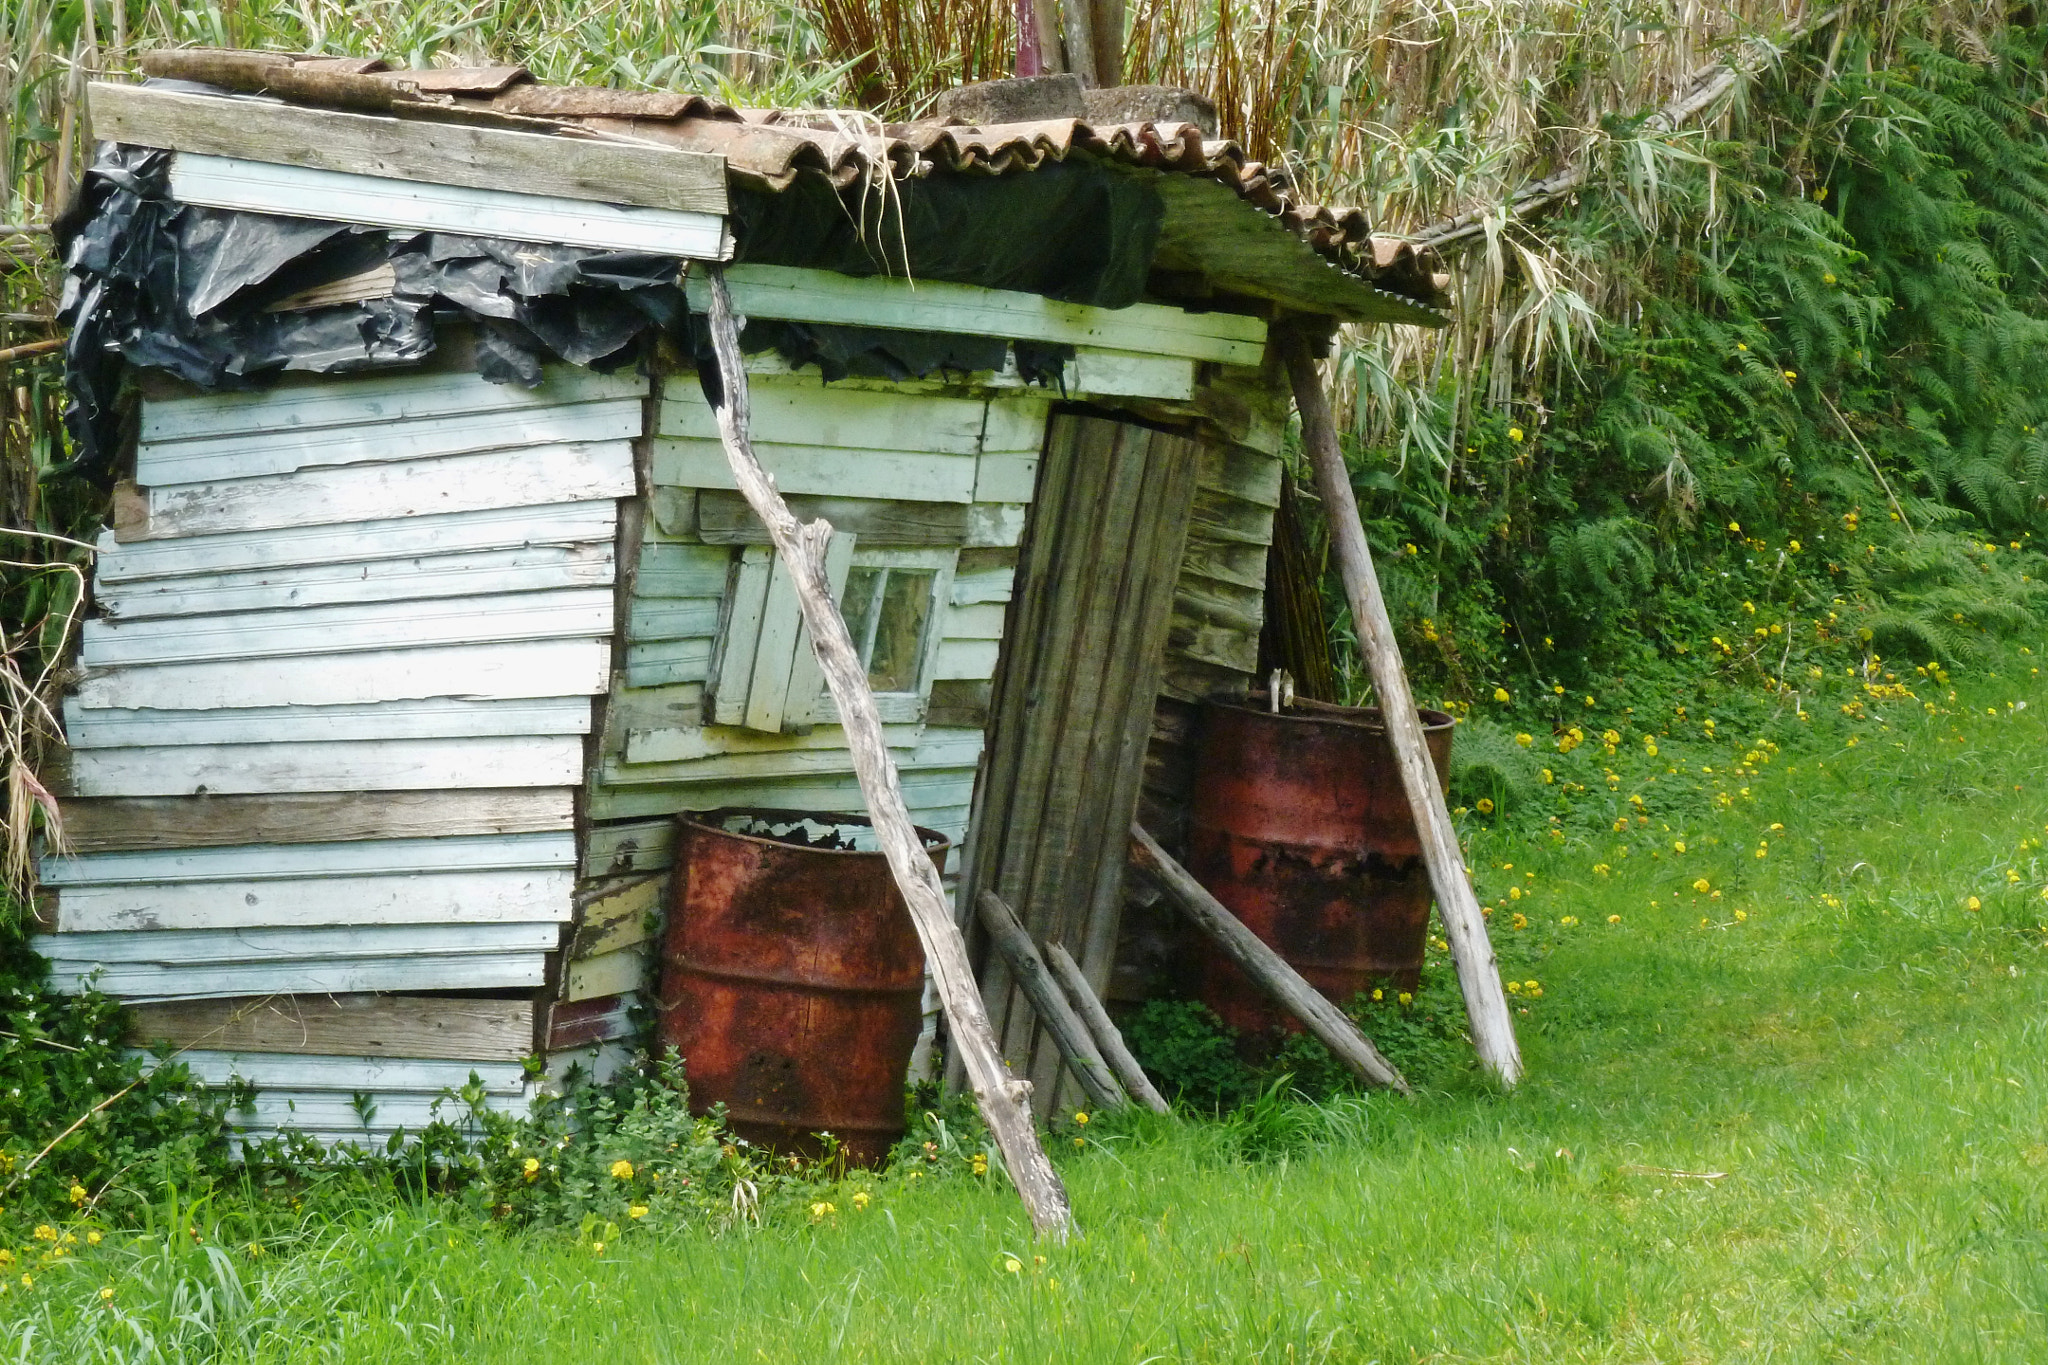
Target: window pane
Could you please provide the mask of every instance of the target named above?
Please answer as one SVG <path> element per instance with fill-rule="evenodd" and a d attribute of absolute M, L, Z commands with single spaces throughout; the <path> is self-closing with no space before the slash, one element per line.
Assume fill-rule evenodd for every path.
<path fill-rule="evenodd" d="M 868 659 L 875 630 L 877 612 L 880 604 L 882 583 L 887 574 L 886 569 L 856 567 L 850 570 L 842 598 L 842 613 L 846 621 L 854 648 L 864 665 Z"/>
<path fill-rule="evenodd" d="M 890 570 L 881 591 L 879 610 L 868 660 L 868 679 L 871 690 L 878 692 L 908 692 L 918 690 L 925 631 L 930 613 L 934 576 L 931 571 Z"/>

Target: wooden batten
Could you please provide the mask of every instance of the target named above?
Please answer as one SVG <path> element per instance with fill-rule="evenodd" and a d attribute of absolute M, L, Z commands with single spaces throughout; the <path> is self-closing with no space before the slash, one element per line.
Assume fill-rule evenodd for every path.
<path fill-rule="evenodd" d="M 131 1006 L 130 1044 L 145 1048 L 165 1043 L 177 1049 L 201 1048 L 233 1053 L 276 1053 L 353 1057 L 431 1058 L 516 1062 L 534 1049 L 534 1006 L 531 1000 L 390 995 L 278 996 L 148 1003 Z"/>
<path fill-rule="evenodd" d="M 337 792 L 229 796 L 72 799 L 62 803 L 69 851 L 80 854 L 269 843 L 303 843 L 479 834 L 513 834 L 572 829 L 572 795 L 566 788 L 411 792 Z"/>

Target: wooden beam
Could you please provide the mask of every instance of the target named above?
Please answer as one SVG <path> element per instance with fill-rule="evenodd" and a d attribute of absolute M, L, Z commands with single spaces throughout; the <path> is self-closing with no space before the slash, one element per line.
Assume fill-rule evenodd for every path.
<path fill-rule="evenodd" d="M 980 921 L 1010 965 L 1013 980 L 1023 990 L 1073 1075 L 1094 1104 L 1103 1108 L 1122 1108 L 1130 1102 L 1088 1029 L 1061 992 L 1033 942 L 1009 908 L 992 892 L 983 890 L 977 900 Z"/>
<path fill-rule="evenodd" d="M 614 143 L 215 97 L 94 81 L 87 90 L 94 135 L 114 142 L 376 177 L 676 211 L 723 215 L 729 207 L 723 157 L 655 145 Z"/>
<path fill-rule="evenodd" d="M 256 844 L 281 844 L 474 834 L 505 834 L 569 829 L 573 827 L 572 792 L 561 788 L 361 793 L 357 792 L 224 796 L 67 799 L 62 804 L 66 847 L 75 854 Z"/>
<path fill-rule="evenodd" d="M 360 995 L 322 996 L 277 996 L 149 1003 L 130 1006 L 132 1025 L 126 1041 L 139 1047 L 165 1042 L 176 1047 L 336 1056 L 369 1056 L 515 1062 L 533 1050 L 534 1006 L 530 1000 Z"/>
<path fill-rule="evenodd" d="M 1170 1106 L 1145 1073 L 1078 965 L 1061 943 L 1053 942 L 1046 946 L 1044 957 L 1076 1012 L 1087 1027 L 1104 1058 L 1128 1094 L 1154 1112 L 1167 1113 Z"/>
<path fill-rule="evenodd" d="M 744 265 L 729 270 L 735 309 L 748 316 L 1058 342 L 1142 354 L 1257 367 L 1263 360 L 1267 324 L 1262 319 L 1227 312 L 1191 313 L 1166 305 L 1138 304 L 1115 310 L 1051 300 L 1032 294 L 941 282 L 852 277 L 827 271 L 791 267 Z M 693 271 L 686 283 L 691 308 L 703 311 L 710 290 L 704 274 Z"/>
<path fill-rule="evenodd" d="M 1205 889 L 1140 826 L 1131 825 L 1131 864 L 1143 871 L 1190 920 L 1216 943 L 1251 979 L 1293 1015 L 1349 1069 L 1369 1083 L 1391 1086 L 1405 1095 L 1412 1092 L 1400 1073 L 1384 1058 L 1350 1018 L 1318 992 L 1298 972 Z"/>
<path fill-rule="evenodd" d="M 1030 1084 L 1007 1075 L 974 980 L 963 937 L 949 907 L 940 877 L 910 819 L 863 667 L 829 587 L 824 563 L 832 527 L 823 521 L 798 524 L 747 443 L 748 389 L 731 297 L 720 267 L 707 269 L 709 323 L 724 400 L 717 410 L 721 435 L 738 486 L 774 538 L 777 550 L 797 581 L 803 615 L 827 685 L 847 733 L 853 765 L 877 835 L 923 945 L 928 966 L 979 1105 L 1037 1233 L 1064 1240 L 1075 1228 L 1067 1193 L 1037 1139 L 1029 1105 Z"/>
<path fill-rule="evenodd" d="M 1437 900 L 1438 911 L 1456 963 L 1474 1045 L 1482 1063 L 1505 1085 L 1513 1085 L 1522 1074 L 1522 1063 L 1498 967 L 1424 736 L 1391 622 L 1376 575 L 1360 512 L 1314 357 L 1310 337 L 1297 331 L 1284 339 L 1283 348 L 1308 453 L 1339 568 Z"/>

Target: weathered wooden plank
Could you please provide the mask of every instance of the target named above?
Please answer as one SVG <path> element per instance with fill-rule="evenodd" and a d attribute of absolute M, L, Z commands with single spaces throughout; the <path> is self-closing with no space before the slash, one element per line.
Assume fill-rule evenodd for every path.
<path fill-rule="evenodd" d="M 819 725 L 806 734 L 768 734 L 742 727 L 717 726 L 647 729 L 628 731 L 623 760 L 628 764 L 694 763 L 715 756 L 776 754 L 807 750 L 845 750 L 845 733 L 835 724 Z M 885 741 L 893 748 L 910 750 L 919 746 L 921 727 L 914 725 L 885 726 Z"/>
<path fill-rule="evenodd" d="M 172 968 L 201 963 L 239 964 L 320 959 L 378 958 L 400 954 L 453 955 L 554 950 L 561 934 L 553 921 L 503 924 L 282 928 L 46 934 L 32 939 L 34 949 L 53 962 L 153 965 Z"/>
<path fill-rule="evenodd" d="M 1181 575 L 1184 580 L 1203 581 L 1246 589 L 1263 594 L 1268 547 L 1248 544 L 1211 542 L 1191 535 L 1181 566 Z"/>
<path fill-rule="evenodd" d="M 593 825 L 586 834 L 581 872 L 584 878 L 589 879 L 663 870 L 672 864 L 675 829 L 673 819 L 662 818 L 605 825 Z"/>
<path fill-rule="evenodd" d="M 989 453 L 981 456 L 978 463 L 973 501 L 981 503 L 1027 503 L 1033 498 L 1039 462 L 1036 450 L 1028 453 Z"/>
<path fill-rule="evenodd" d="M 1283 469 L 1281 461 L 1268 452 L 1237 444 L 1216 442 L 1203 444 L 1196 486 L 1208 491 L 1223 493 L 1268 509 L 1275 509 L 1279 506 Z"/>
<path fill-rule="evenodd" d="M 492 383 L 467 370 L 409 371 L 340 377 L 287 375 L 271 387 L 246 391 L 197 392 L 179 397 L 146 399 L 140 410 L 139 439 L 143 446 L 223 438 L 240 438 L 255 433 L 297 433 L 314 429 L 412 421 L 451 415 L 541 409 L 606 400 L 645 398 L 649 380 L 629 369 L 607 374 L 579 366 L 550 363 L 536 388 Z"/>
<path fill-rule="evenodd" d="M 564 546 L 558 545 L 348 564 L 300 566 L 95 586 L 94 601 L 103 616 L 118 621 L 157 617 L 180 617 L 416 599 L 483 596 L 604 586 L 614 580 L 613 548 L 609 542 Z"/>
<path fill-rule="evenodd" d="M 1190 535 L 1212 543 L 1252 545 L 1263 547 L 1271 544 L 1274 509 L 1249 501 L 1232 492 L 1198 488 L 1194 496 Z"/>
<path fill-rule="evenodd" d="M 583 637 L 611 632 L 615 599 L 611 590 L 596 588 L 465 598 L 315 607 L 214 617 L 85 622 L 82 654 L 87 668 L 280 657 L 462 644 Z"/>
<path fill-rule="evenodd" d="M 67 844 L 78 854 L 133 850 L 480 834 L 506 834 L 572 829 L 573 797 L 568 789 L 558 788 L 420 792 L 287 794 L 229 796 L 67 799 L 62 803 Z"/>
<path fill-rule="evenodd" d="M 723 158 L 649 143 L 606 143 L 463 125 L 213 97 L 94 81 L 87 92 L 97 136 L 126 143 L 391 178 L 493 189 L 516 185 L 529 194 L 722 215 L 728 207 Z"/>
<path fill-rule="evenodd" d="M 806 521 L 821 519 L 869 544 L 907 547 L 959 545 L 965 541 L 970 508 L 958 502 L 926 502 L 792 495 L 787 498 L 793 513 Z M 766 545 L 767 532 L 738 493 L 708 488 L 697 496 L 697 532 L 708 545 Z"/>
<path fill-rule="evenodd" d="M 735 782 L 851 772 L 851 760 L 835 729 L 819 747 L 778 746 L 754 751 L 729 752 L 680 761 L 604 761 L 599 770 L 599 783 L 610 788 L 668 786 L 685 783 Z M 809 736 L 791 736 L 787 739 L 817 739 L 816 732 Z M 910 750 L 896 751 L 906 759 Z"/>
<path fill-rule="evenodd" d="M 241 435 L 143 445 L 137 450 L 135 480 L 146 487 L 257 477 L 352 464 L 424 459 L 472 452 L 546 444 L 632 439 L 641 434 L 643 404 L 637 396 L 557 406 L 478 412 L 297 430 L 281 438 L 277 432 L 253 431 Z"/>
<path fill-rule="evenodd" d="M 1249 676 L 1257 671 L 1258 636 L 1256 630 L 1249 633 L 1233 627 L 1210 625 L 1176 614 L 1169 631 L 1168 644 L 1170 652 L 1183 660 L 1227 670 L 1238 676 Z"/>
<path fill-rule="evenodd" d="M 709 638 L 717 634 L 723 602 L 718 598 L 679 599 L 637 595 L 631 607 L 627 628 L 627 639 L 634 642 Z"/>
<path fill-rule="evenodd" d="M 942 626 L 945 639 L 949 641 L 984 640 L 1000 641 L 1002 637 L 1005 612 L 1005 605 L 999 601 L 969 605 L 954 605 L 946 611 Z"/>
<path fill-rule="evenodd" d="M 978 449 L 984 454 L 999 453 L 1019 453 L 1037 456 L 1043 447 L 1047 419 L 1051 405 L 1051 395 L 1042 389 L 1022 392 L 1000 393 L 991 397 Z"/>
<path fill-rule="evenodd" d="M 316 792 L 574 786 L 582 774 L 583 743 L 575 736 L 495 737 L 97 749 L 74 752 L 61 794 L 88 797 L 178 796 L 275 792 Z"/>
<path fill-rule="evenodd" d="M 981 399 L 854 389 L 796 377 L 757 385 L 751 392 L 750 433 L 772 472 L 771 449 L 785 446 L 856 451 L 865 459 L 882 452 L 975 455 L 981 450 L 988 403 Z M 718 442 L 717 421 L 698 384 L 676 383 L 664 387 L 657 435 Z M 660 479 L 656 482 L 695 482 Z"/>
<path fill-rule="evenodd" d="M 794 493 L 859 498 L 887 497 L 895 500 L 966 503 L 974 501 L 977 458 L 972 455 L 897 451 L 883 446 L 856 452 L 846 448 L 811 444 L 763 443 L 758 453 L 779 486 Z M 727 491 L 735 487 L 730 469 L 722 465 L 721 449 L 715 439 L 663 437 L 653 441 L 653 478 L 661 484 Z"/>
<path fill-rule="evenodd" d="M 826 682 L 806 623 L 799 617 L 786 667 L 771 650 L 766 624 L 776 619 L 778 585 L 788 589 L 793 602 L 795 593 L 785 565 L 778 559 L 776 574 L 771 577 L 768 615 L 764 621 L 761 650 L 756 662 L 755 685 L 748 698 L 746 723 L 755 729 L 794 732 L 810 727 L 817 718 Z M 858 540 L 852 533 L 833 531 L 824 549 L 823 566 L 827 587 L 834 601 L 843 598 Z M 760 685 L 765 679 L 768 685 L 765 691 Z"/>
<path fill-rule="evenodd" d="M 987 725 L 992 696 L 992 684 L 986 680 L 950 680 L 933 683 L 925 719 L 935 726 L 961 727 L 982 730 Z"/>
<path fill-rule="evenodd" d="M 993 678 L 1000 655 L 1001 645 L 1000 639 L 948 639 L 942 641 L 938 649 L 932 675 L 935 680 L 989 679 Z"/>
<path fill-rule="evenodd" d="M 602 500 L 485 508 L 467 512 L 407 516 L 402 519 L 221 534 L 155 541 L 116 542 L 110 532 L 101 537 L 93 573 L 96 594 L 116 583 L 211 574 L 280 572 L 280 566 L 359 565 L 386 559 L 555 545 L 610 544 L 616 532 L 617 505 L 608 492 Z"/>
<path fill-rule="evenodd" d="M 1079 347 L 1068 369 L 1067 384 L 1070 392 L 1097 397 L 1124 396 L 1184 401 L 1194 397 L 1197 366 L 1193 360 L 1172 356 L 1135 354 L 1131 352 Z"/>
<path fill-rule="evenodd" d="M 586 888 L 578 891 L 579 920 L 567 952 L 571 961 L 597 957 L 650 941 L 654 934 L 654 927 L 665 910 L 670 879 L 657 875 L 635 877 L 596 888 Z"/>
<path fill-rule="evenodd" d="M 341 875 L 367 876 L 415 872 L 489 871 L 573 867 L 577 858 L 573 834 L 545 833 L 223 846 L 181 850 L 152 850 L 65 856 L 46 855 L 38 861 L 39 880 L 48 887 L 74 887 L 317 878 Z"/>
<path fill-rule="evenodd" d="M 420 1093 L 430 1097 L 475 1083 L 489 1095 L 520 1095 L 527 1085 L 523 1066 L 516 1060 L 443 1060 L 382 1055 L 347 1056 L 283 1053 L 271 1051 L 242 1052 L 193 1047 L 166 1063 L 185 1065 L 194 1078 L 218 1087 L 238 1078 L 263 1091 Z"/>
<path fill-rule="evenodd" d="M 623 441 L 540 446 L 401 463 L 303 471 L 293 475 L 205 484 L 164 486 L 148 490 L 147 524 L 121 536 L 121 540 L 156 539 L 388 519 L 539 504 L 631 496 L 635 489 L 631 445 Z"/>
<path fill-rule="evenodd" d="M 1113 310 L 1057 302 L 1036 295 L 935 282 L 850 277 L 820 270 L 747 265 L 726 272 L 737 311 L 748 316 L 1040 340 L 1241 365 L 1257 365 L 1263 360 L 1266 326 L 1260 319 L 1222 312 L 1191 314 L 1168 306 L 1140 304 Z M 693 276 L 687 286 L 693 310 L 707 307 L 708 285 Z"/>
<path fill-rule="evenodd" d="M 646 598 L 684 599 L 693 598 L 723 598 L 732 564 L 732 552 L 722 545 L 685 544 L 649 539 L 643 541 L 635 583 L 636 595 Z"/>
<path fill-rule="evenodd" d="M 715 214 L 617 205 L 500 189 L 439 185 L 219 156 L 180 152 L 171 161 L 171 194 L 180 202 L 241 211 L 634 252 L 703 260 L 721 260 L 731 254 L 731 236 L 723 218 Z"/>
<path fill-rule="evenodd" d="M 255 744 L 536 735 L 588 734 L 594 720 L 590 696 L 485 702 L 448 698 L 421 699 L 366 706 L 320 706 L 222 709 L 194 711 L 89 709 L 68 701 L 65 710 L 66 739 L 72 750 L 229 744 Z"/>
<path fill-rule="evenodd" d="M 63 993 L 95 988 L 135 1002 L 294 992 L 304 993 L 429 990 L 495 990 L 539 987 L 547 979 L 545 952 L 480 952 L 460 955 L 403 953 L 387 958 L 334 959 L 321 957 L 285 961 L 217 964 L 204 960 L 189 963 L 113 965 L 101 971 L 97 962 L 51 959 L 50 986 Z"/>
<path fill-rule="evenodd" d="M 59 892 L 58 929 L 63 934 L 138 931 L 317 928 L 347 925 L 521 924 L 570 918 L 574 869 L 434 872 L 398 875 L 167 883 L 159 885 L 71 886 Z"/>
<path fill-rule="evenodd" d="M 641 998 L 636 992 L 575 1002 L 555 1002 L 551 1008 L 547 1047 L 551 1059 L 571 1050 L 588 1049 L 594 1044 L 631 1037 L 635 1030 L 634 1013 Z"/>
<path fill-rule="evenodd" d="M 612 641 L 600 636 L 592 639 L 527 641 L 267 660 L 259 669 L 241 660 L 113 669 L 86 675 L 76 697 L 82 707 L 179 710 L 306 705 L 349 705 L 438 697 L 490 700 L 603 693 L 609 683 Z"/>
<path fill-rule="evenodd" d="M 589 817 L 594 820 L 630 820 L 739 805 L 825 811 L 858 811 L 863 808 L 858 786 L 850 772 L 844 774 L 781 779 L 749 778 L 737 781 L 704 781 L 643 788 L 612 786 L 600 779 L 589 796 Z M 975 773 L 972 768 L 914 770 L 899 764 L 900 781 L 911 810 L 942 809 L 965 805 L 973 799 Z"/>
<path fill-rule="evenodd" d="M 963 543 L 965 547 L 1015 547 L 1021 542 L 1029 508 L 1022 504 L 998 504 L 978 503 L 968 508 L 968 525 L 966 538 Z"/>
<path fill-rule="evenodd" d="M 616 688 L 610 697 L 606 717 L 607 733 L 606 750 L 622 752 L 628 735 L 636 730 L 695 728 L 703 724 L 703 685 L 698 682 L 651 688 Z"/>
<path fill-rule="evenodd" d="M 146 1004 L 131 1007 L 132 1025 L 126 1041 L 139 1046 L 207 1047 L 238 1053 L 287 1053 L 301 1056 L 448 1059 L 481 1062 L 517 1062 L 534 1049 L 534 1006 L 530 1000 L 448 997 L 283 995 L 268 997 Z"/>
<path fill-rule="evenodd" d="M 650 688 L 707 682 L 714 644 L 708 637 L 675 641 L 659 641 L 629 645 L 626 677 L 632 688 Z"/>
<path fill-rule="evenodd" d="M 258 1090 L 250 1106 L 229 1111 L 229 1125 L 242 1130 L 245 1138 L 258 1138 L 288 1131 L 298 1131 L 335 1141 L 351 1141 L 382 1146 L 387 1137 L 401 1128 L 413 1134 L 437 1121 L 462 1126 L 472 1121 L 468 1102 L 458 1097 L 365 1089 L 365 1104 L 359 1106 L 354 1096 L 314 1090 L 264 1090 Z M 487 1109 L 523 1113 L 528 1101 L 521 1095 L 487 1095 L 483 1103 Z"/>
<path fill-rule="evenodd" d="M 955 572 L 950 593 L 951 606 L 960 607 L 983 603 L 1007 603 L 1012 596 L 1015 574 L 1015 552 L 995 552 L 995 558 L 988 557 L 991 552 L 969 552 L 962 555 Z M 981 557 L 970 560 L 970 553 Z"/>
<path fill-rule="evenodd" d="M 651 982 L 653 955 L 643 944 L 568 963 L 564 970 L 560 1000 L 569 1003 L 645 990 Z"/>

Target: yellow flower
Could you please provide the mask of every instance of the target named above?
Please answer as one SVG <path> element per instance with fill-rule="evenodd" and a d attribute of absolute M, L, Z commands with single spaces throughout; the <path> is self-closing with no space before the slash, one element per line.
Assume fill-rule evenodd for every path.
<path fill-rule="evenodd" d="M 1508 436 L 1511 441 L 1518 443 L 1522 442 L 1524 438 L 1524 431 L 1518 426 L 1511 426 L 1508 430 Z"/>
<path fill-rule="evenodd" d="M 1594 865 L 1592 870 L 1596 875 L 1605 876 L 1610 874 L 1611 870 L 1609 865 L 1603 862 Z"/>
<path fill-rule="evenodd" d="M 1748 917 L 1746 911 L 1737 909 L 1734 913 L 1734 917 L 1738 922 L 1742 922 L 1746 921 Z"/>
<path fill-rule="evenodd" d="M 1017 1258 L 1013 1256 L 1005 1259 L 1004 1268 L 1007 1273 L 1020 1274 L 1022 1267 L 1022 1262 Z"/>
<path fill-rule="evenodd" d="M 1533 980 L 1528 980 L 1523 983 L 1525 991 L 1536 991 L 1540 989 L 1538 981 Z"/>
<path fill-rule="evenodd" d="M 602 1241 L 596 1241 L 591 1244 L 591 1250 L 594 1255 L 601 1255 L 605 1249 L 606 1243 Z"/>
<path fill-rule="evenodd" d="M 851 1198 L 851 1202 L 857 1211 L 865 1210 L 872 1201 L 872 1196 L 868 1191 L 862 1190 L 856 1192 Z"/>
<path fill-rule="evenodd" d="M 1674 851 L 1680 854 L 1687 852 L 1687 844 L 1682 840 L 1676 840 L 1673 845 Z"/>
<path fill-rule="evenodd" d="M 1490 798 L 1480 798 L 1476 803 L 1476 809 L 1481 815 L 1492 814 L 1495 808 L 1494 803 Z"/>
<path fill-rule="evenodd" d="M 833 1204 L 823 1201 L 814 1203 L 810 1207 L 810 1213 L 813 1221 L 819 1221 L 837 1212 Z"/>
<path fill-rule="evenodd" d="M 1695 881 L 1692 885 L 1695 892 L 1704 894 L 1710 890 L 1710 883 L 1706 878 L 1695 879 Z"/>
<path fill-rule="evenodd" d="M 1084 1111 L 1077 1111 L 1074 1116 L 1074 1122 L 1080 1125 L 1086 1125 L 1089 1121 L 1089 1115 Z"/>
<path fill-rule="evenodd" d="M 1541 776 L 1541 780 L 1546 784 L 1554 784 L 1555 778 L 1551 769 L 1544 768 L 1540 770 Z"/>
<path fill-rule="evenodd" d="M 1400 1005 L 1405 1006 L 1412 1004 L 1413 1000 L 1413 995 L 1408 992 L 1402 992 L 1398 994 L 1397 1000 Z"/>
<path fill-rule="evenodd" d="M 1526 928 L 1528 924 L 1527 918 L 1524 914 L 1517 912 L 1512 918 L 1511 927 L 1516 930 L 1521 930 Z"/>
<path fill-rule="evenodd" d="M 523 1162 L 522 1171 L 524 1179 L 529 1182 L 536 1180 L 541 1168 L 541 1163 L 537 1158 L 529 1157 Z"/>
<path fill-rule="evenodd" d="M 1574 927 L 1579 923 L 1578 919 L 1574 916 L 1567 915 L 1560 918 L 1559 924 L 1565 927 Z"/>
<path fill-rule="evenodd" d="M 1791 553 L 1800 553 L 1802 549 L 1801 541 L 1794 539 L 1789 542 L 1788 548 Z"/>
<path fill-rule="evenodd" d="M 1967 902 L 1966 908 L 1973 912 L 1981 909 L 1981 903 L 1978 897 L 1972 895 Z"/>
<path fill-rule="evenodd" d="M 1608 918 L 1607 922 L 1611 924 L 1619 924 L 1621 921 L 1621 916 L 1618 914 L 1611 914 Z"/>
<path fill-rule="evenodd" d="M 87 1233 L 86 1240 L 89 1245 L 98 1245 L 102 1240 L 102 1234 L 96 1230 L 92 1230 Z"/>
<path fill-rule="evenodd" d="M 55 1242 L 58 1235 L 54 1228 L 46 1224 L 39 1224 L 33 1231 L 32 1236 L 38 1240 Z"/>
<path fill-rule="evenodd" d="M 1727 529 L 1734 533 L 1740 533 L 1741 528 L 1738 522 L 1731 520 L 1728 524 Z"/>
<path fill-rule="evenodd" d="M 1524 893 L 1521 887 L 1510 887 L 1508 891 L 1508 896 L 1510 900 L 1517 900 L 1521 899 Z"/>
<path fill-rule="evenodd" d="M 972 1155 L 970 1162 L 972 1173 L 978 1176 L 987 1174 L 988 1168 L 988 1160 L 986 1154 L 978 1152 Z"/>
<path fill-rule="evenodd" d="M 645 1217 L 649 1211 L 648 1206 L 639 1204 L 629 1205 L 627 1212 L 630 1218 L 638 1220 Z"/>
<path fill-rule="evenodd" d="M 1659 748 L 1653 740 L 1646 738 L 1645 745 L 1645 749 L 1646 755 L 1653 758 L 1658 756 L 1660 752 Z"/>
<path fill-rule="evenodd" d="M 1376 988 L 1372 993 L 1371 999 L 1376 1002 L 1383 1000 L 1383 989 Z"/>
<path fill-rule="evenodd" d="M 110 1286 L 103 1286 L 99 1291 L 99 1298 L 103 1301 L 110 1301 L 114 1296 L 114 1289 Z"/>
<path fill-rule="evenodd" d="M 1076 1135 L 1072 1140 L 1074 1146 L 1078 1149 L 1086 1146 L 1086 1139 Z"/>
<path fill-rule="evenodd" d="M 610 1168 L 610 1173 L 613 1178 L 620 1180 L 631 1180 L 635 1173 L 632 1163 L 623 1159 L 614 1161 Z"/>
<path fill-rule="evenodd" d="M 264 1249 L 260 1243 L 251 1242 L 246 1248 L 246 1253 L 250 1259 L 256 1259 L 261 1257 L 264 1253 Z"/>
<path fill-rule="evenodd" d="M 1553 689 L 1554 694 L 1560 696 L 1564 695 L 1566 689 L 1561 685 L 1555 685 Z"/>
<path fill-rule="evenodd" d="M 1796 380 L 1797 376 L 1796 372 L 1790 369 L 1783 371 L 1783 376 L 1788 383 Z"/>
<path fill-rule="evenodd" d="M 1510 699 L 1510 695 L 1506 689 L 1497 686 L 1493 693 L 1493 699 L 1498 703 L 1507 703 Z"/>
<path fill-rule="evenodd" d="M 1533 743 L 1533 737 L 1529 734 L 1525 732 L 1516 734 L 1515 741 L 1519 746 L 1526 748 L 1530 747 Z"/>
<path fill-rule="evenodd" d="M 74 1205 L 81 1204 L 88 1198 L 88 1192 L 81 1185 L 74 1183 L 70 1188 L 68 1194 L 69 1199 Z"/>
<path fill-rule="evenodd" d="M 1509 979 L 1505 984 L 1504 989 L 1510 994 L 1519 994 L 1521 989 L 1520 983 Z"/>

